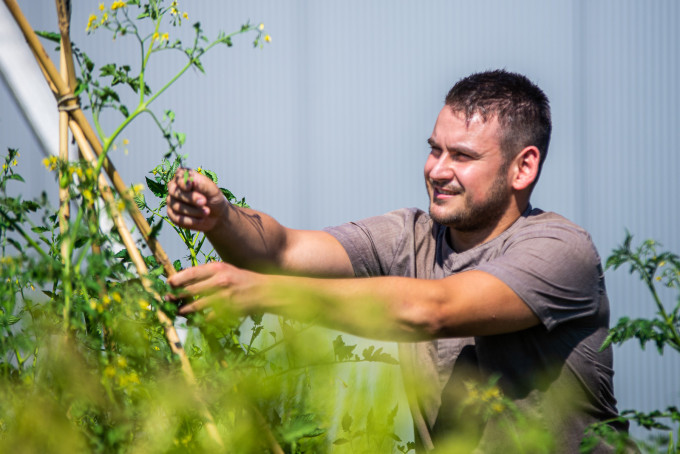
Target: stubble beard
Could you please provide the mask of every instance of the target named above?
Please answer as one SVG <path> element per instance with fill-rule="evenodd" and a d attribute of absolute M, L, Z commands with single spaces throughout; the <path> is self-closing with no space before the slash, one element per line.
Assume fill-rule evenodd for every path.
<path fill-rule="evenodd" d="M 463 196 L 464 208 L 450 213 L 441 214 L 432 209 L 434 203 L 431 199 L 429 212 L 431 218 L 436 222 L 458 231 L 465 232 L 479 231 L 494 225 L 498 222 L 509 206 L 510 200 L 510 193 L 506 188 L 506 176 L 501 171 L 495 180 L 486 200 L 477 204 L 471 200 L 471 195 L 465 192 L 456 196 Z"/>

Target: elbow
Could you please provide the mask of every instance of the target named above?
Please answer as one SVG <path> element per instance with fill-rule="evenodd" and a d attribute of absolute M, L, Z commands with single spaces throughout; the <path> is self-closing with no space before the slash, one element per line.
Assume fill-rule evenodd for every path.
<path fill-rule="evenodd" d="M 405 300 L 399 303 L 398 318 L 398 323 L 405 332 L 419 340 L 426 340 L 444 337 L 450 337 L 450 331 L 447 321 L 445 304 L 436 299 L 425 301 L 424 300 Z"/>

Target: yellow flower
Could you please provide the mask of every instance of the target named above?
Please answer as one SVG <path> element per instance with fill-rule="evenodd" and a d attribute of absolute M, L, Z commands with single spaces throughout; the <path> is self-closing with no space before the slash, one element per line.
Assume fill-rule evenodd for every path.
<path fill-rule="evenodd" d="M 501 413 L 504 411 L 505 407 L 502 403 L 498 402 L 492 405 L 492 410 L 496 413 Z"/>
<path fill-rule="evenodd" d="M 500 392 L 498 388 L 496 387 L 492 387 L 484 392 L 483 397 L 482 395 L 482 400 L 487 402 L 489 401 L 500 397 Z"/>
<path fill-rule="evenodd" d="M 129 144 L 129 140 L 127 139 L 123 139 L 123 145 L 127 145 Z"/>
<path fill-rule="evenodd" d="M 100 11 L 104 11 L 105 7 L 104 3 L 100 3 L 99 5 L 99 9 Z"/>
<path fill-rule="evenodd" d="M 182 15 L 185 20 L 188 20 L 188 16 L 187 12 L 184 12 Z"/>
<path fill-rule="evenodd" d="M 88 31 L 92 28 L 96 28 L 97 26 L 95 23 L 96 19 L 97 21 L 97 16 L 93 14 L 91 14 L 88 19 L 88 22 L 86 27 L 86 31 Z M 93 25 L 94 23 L 94 27 Z"/>
<path fill-rule="evenodd" d="M 195 170 L 200 174 L 204 173 L 203 172 L 202 166 L 201 168 L 200 166 Z"/>
<path fill-rule="evenodd" d="M 258 27 L 258 28 L 260 31 L 264 30 L 264 24 L 262 23 L 260 23 Z"/>
<path fill-rule="evenodd" d="M 105 11 L 101 19 L 100 23 L 103 25 L 108 19 L 108 13 L 106 12 Z"/>
<path fill-rule="evenodd" d="M 158 346 L 154 346 L 154 350 L 157 351 L 161 350 L 160 349 Z"/>
<path fill-rule="evenodd" d="M 118 200 L 116 204 L 116 207 L 119 212 L 121 212 L 125 210 L 125 204 L 123 200 Z"/>
<path fill-rule="evenodd" d="M 659 276 L 657 276 L 656 279 L 656 281 L 661 281 L 661 277 Z"/>
<path fill-rule="evenodd" d="M 172 15 L 176 15 L 178 14 L 178 10 L 174 7 L 171 7 L 171 13 Z"/>
<path fill-rule="evenodd" d="M 14 159 L 11 165 L 13 166 L 17 166 L 18 164 L 16 159 Z"/>
<path fill-rule="evenodd" d="M 271 42 L 271 36 L 269 35 L 265 35 L 264 39 L 266 43 L 267 41 L 268 43 Z"/>
<path fill-rule="evenodd" d="M 90 204 L 93 202 L 93 196 L 92 192 L 88 189 L 84 189 L 82 192 L 82 194 L 85 200 Z"/>
<path fill-rule="evenodd" d="M 116 374 L 115 368 L 111 365 L 109 365 L 105 368 L 104 373 L 107 377 L 114 377 Z"/>
<path fill-rule="evenodd" d="M 155 41 L 159 39 L 159 34 L 156 32 L 155 32 L 152 37 L 152 41 Z"/>
<path fill-rule="evenodd" d="M 58 160 L 56 156 L 51 156 L 48 158 L 43 158 L 42 162 L 48 171 L 52 171 L 56 169 L 56 165 Z"/>
<path fill-rule="evenodd" d="M 118 303 L 119 303 L 122 301 L 122 297 L 121 297 L 120 293 L 116 292 L 113 292 L 112 295 L 114 301 Z"/>
<path fill-rule="evenodd" d="M 7 164 L 3 164 L 3 171 L 7 170 L 8 167 Z"/>
<path fill-rule="evenodd" d="M 167 33 L 163 33 L 161 36 L 161 41 L 165 41 L 169 40 L 169 34 Z"/>
<path fill-rule="evenodd" d="M 663 261 L 659 263 L 659 267 L 661 267 L 665 266 L 666 263 L 667 262 Z"/>
<path fill-rule="evenodd" d="M 144 188 L 145 187 L 141 184 L 136 184 L 131 187 L 133 195 L 136 195 L 140 193 Z"/>
<path fill-rule="evenodd" d="M 125 7 L 126 6 L 125 2 L 121 1 L 114 1 L 111 6 L 111 10 L 114 10 Z"/>
<path fill-rule="evenodd" d="M 125 357 L 120 356 L 120 357 L 117 358 L 117 362 L 118 366 L 122 368 L 127 367 L 127 362 Z"/>

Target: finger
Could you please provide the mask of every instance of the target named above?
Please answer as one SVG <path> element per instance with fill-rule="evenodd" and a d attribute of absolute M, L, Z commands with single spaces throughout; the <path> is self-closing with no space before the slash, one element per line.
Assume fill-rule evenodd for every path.
<path fill-rule="evenodd" d="M 194 176 L 195 172 L 188 168 L 178 168 L 173 179 L 174 182 L 184 190 L 191 191 L 193 188 Z"/>
<path fill-rule="evenodd" d="M 185 315 L 201 311 L 213 305 L 213 299 L 209 298 L 202 298 L 182 306 L 178 310 L 179 315 Z"/>
<path fill-rule="evenodd" d="M 204 279 L 209 273 L 203 271 L 203 266 L 194 266 L 183 270 L 179 271 L 168 278 L 168 283 L 171 287 L 176 288 L 185 286 Z"/>
<path fill-rule="evenodd" d="M 185 269 L 173 275 L 168 278 L 168 283 L 174 288 L 180 287 L 191 292 L 192 288 L 197 288 L 201 287 L 210 288 L 215 288 L 219 284 L 216 282 L 217 274 L 215 264 L 211 263 Z"/>
<path fill-rule="evenodd" d="M 211 213 L 209 207 L 205 206 L 198 206 L 188 203 L 182 201 L 168 196 L 166 203 L 168 208 L 168 212 L 176 214 L 178 216 L 186 216 L 198 218 L 202 218 L 207 216 Z"/>
<path fill-rule="evenodd" d="M 175 184 L 174 180 L 168 184 L 168 201 L 172 200 L 176 200 L 183 203 L 197 206 L 201 206 L 205 205 L 207 201 L 205 195 L 199 191 L 189 189 L 185 189 L 179 184 Z"/>

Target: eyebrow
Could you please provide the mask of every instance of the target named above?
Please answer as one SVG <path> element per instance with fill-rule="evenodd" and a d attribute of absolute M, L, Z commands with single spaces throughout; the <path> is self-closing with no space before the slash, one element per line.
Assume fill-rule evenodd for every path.
<path fill-rule="evenodd" d="M 438 148 L 440 149 L 444 148 L 450 152 L 460 152 L 469 155 L 473 157 L 479 157 L 480 153 L 473 149 L 466 147 L 462 146 L 450 147 L 443 147 L 437 144 L 437 142 L 431 137 L 427 139 L 428 145 L 433 148 Z"/>

